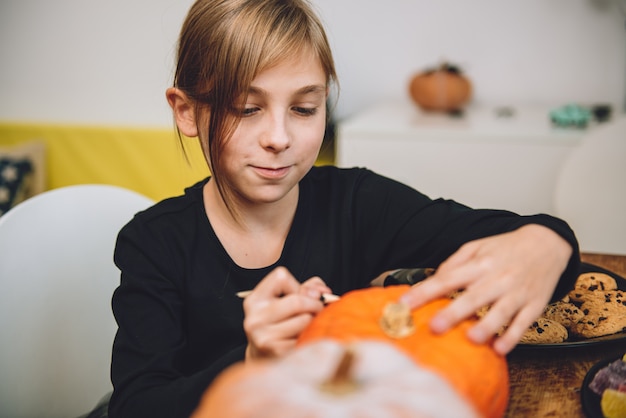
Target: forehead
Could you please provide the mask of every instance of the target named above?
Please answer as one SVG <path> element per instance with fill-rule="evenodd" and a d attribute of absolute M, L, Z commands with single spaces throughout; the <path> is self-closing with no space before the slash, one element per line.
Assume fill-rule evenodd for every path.
<path fill-rule="evenodd" d="M 325 87 L 327 82 L 327 75 L 324 70 L 320 60 L 316 54 L 309 50 L 305 50 L 279 60 L 272 65 L 260 71 L 254 78 L 251 83 L 251 88 L 258 87 L 262 87 L 267 84 L 274 85 L 274 84 L 295 86 L 299 84 L 306 85 L 321 85 Z"/>

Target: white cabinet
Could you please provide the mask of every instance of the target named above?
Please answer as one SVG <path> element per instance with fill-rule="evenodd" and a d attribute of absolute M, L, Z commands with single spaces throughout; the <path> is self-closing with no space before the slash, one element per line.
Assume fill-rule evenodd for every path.
<path fill-rule="evenodd" d="M 430 196 L 450 198 L 473 207 L 508 209 L 522 214 L 545 213 L 554 214 L 552 202 L 557 175 L 562 163 L 571 150 L 579 145 L 584 135 L 591 129 L 559 128 L 552 126 L 548 116 L 550 107 L 532 106 L 513 107 L 511 116 L 499 116 L 496 107 L 469 106 L 461 117 L 421 112 L 412 102 L 399 101 L 381 104 L 339 123 L 337 139 L 337 165 L 343 167 L 362 166 L 405 183 Z"/>

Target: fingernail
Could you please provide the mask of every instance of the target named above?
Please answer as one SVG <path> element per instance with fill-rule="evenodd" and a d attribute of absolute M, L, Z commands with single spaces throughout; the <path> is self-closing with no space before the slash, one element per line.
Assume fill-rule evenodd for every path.
<path fill-rule="evenodd" d="M 446 319 L 441 316 L 437 315 L 433 317 L 430 323 L 430 327 L 433 332 L 437 333 L 441 333 L 445 332 L 448 328 L 448 323 Z"/>
<path fill-rule="evenodd" d="M 307 290 L 307 295 L 312 298 L 316 299 L 320 299 L 321 297 L 321 293 L 318 291 L 316 290 L 311 289 Z"/>
<path fill-rule="evenodd" d="M 512 349 L 505 342 L 499 339 L 497 339 L 494 343 L 493 347 L 496 352 L 501 355 L 506 355 Z"/>
<path fill-rule="evenodd" d="M 411 299 L 408 294 L 403 294 L 399 299 L 399 303 L 405 304 L 409 306 L 411 306 Z"/>
<path fill-rule="evenodd" d="M 474 342 L 478 344 L 482 344 L 483 343 L 487 340 L 487 336 L 484 331 L 483 332 L 480 328 L 474 327 L 472 327 L 468 332 L 468 337 Z"/>

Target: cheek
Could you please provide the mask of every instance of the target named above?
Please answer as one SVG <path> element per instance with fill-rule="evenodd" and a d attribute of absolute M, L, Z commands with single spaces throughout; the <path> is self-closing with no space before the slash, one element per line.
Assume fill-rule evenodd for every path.
<path fill-rule="evenodd" d="M 306 147 L 318 149 L 322 144 L 326 127 L 325 117 L 322 117 L 310 123 L 303 131 L 302 140 L 306 145 Z"/>
<path fill-rule="evenodd" d="M 300 160 L 310 165 L 313 165 L 317 159 L 322 146 L 324 135 L 324 128 L 320 129 L 318 127 L 315 129 L 311 129 L 307 130 L 305 135 L 301 135 L 297 143 L 296 149 L 294 148 L 300 156 Z"/>
<path fill-rule="evenodd" d="M 219 157 L 222 170 L 229 172 L 236 170 L 238 163 L 240 163 L 244 157 L 245 153 L 244 145 L 241 140 L 247 136 L 242 134 L 242 130 L 238 127 L 230 138 L 222 146 Z"/>
<path fill-rule="evenodd" d="M 237 170 L 242 161 L 246 160 L 249 156 L 251 152 L 246 152 L 245 148 L 242 145 L 237 139 L 236 137 L 233 137 L 224 147 L 222 151 L 221 156 L 222 163 L 225 168 L 230 171 Z"/>

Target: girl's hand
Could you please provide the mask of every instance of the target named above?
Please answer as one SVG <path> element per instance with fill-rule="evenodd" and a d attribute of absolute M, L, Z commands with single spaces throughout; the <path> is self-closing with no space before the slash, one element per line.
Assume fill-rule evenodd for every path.
<path fill-rule="evenodd" d="M 331 293 L 331 291 L 319 277 L 314 277 L 300 284 L 285 267 L 278 267 L 265 277 L 255 288 L 251 294 L 244 299 L 243 305 L 245 317 L 244 322 L 244 330 L 248 339 L 248 346 L 246 350 L 246 360 L 270 357 L 282 356 L 293 348 L 299 335 L 309 323 L 314 315 L 324 307 L 321 298 L 322 294 Z"/>
<path fill-rule="evenodd" d="M 540 225 L 530 224 L 511 232 L 481 239 L 467 243 L 440 265 L 435 274 L 414 287 L 401 298 L 413 308 L 458 289 L 466 289 L 462 294 L 433 318 L 430 325 L 434 332 L 444 332 L 462 320 L 471 316 L 481 307 L 491 305 L 489 312 L 468 332 L 468 337 L 478 343 L 485 343 L 506 325 L 506 331 L 494 341 L 494 349 L 503 355 L 513 349 L 529 326 L 541 315 L 551 296 L 562 273 L 565 269 L 572 252 L 571 246 L 551 229 Z"/>

